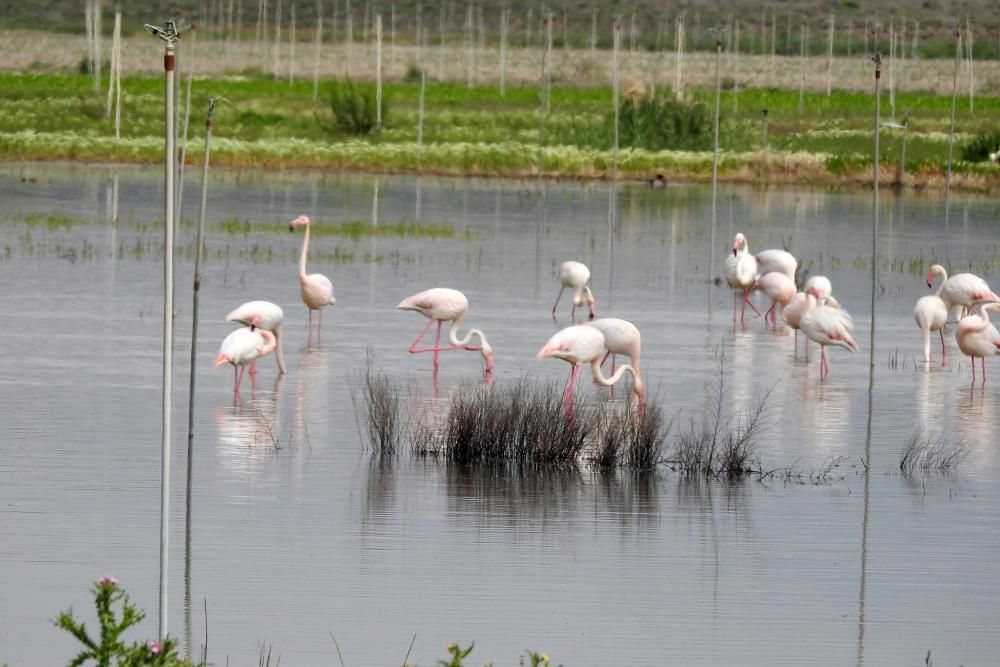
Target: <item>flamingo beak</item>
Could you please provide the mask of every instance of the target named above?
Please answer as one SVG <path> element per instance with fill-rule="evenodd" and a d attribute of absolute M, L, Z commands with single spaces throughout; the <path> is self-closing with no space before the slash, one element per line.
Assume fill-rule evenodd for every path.
<path fill-rule="evenodd" d="M 732 250 L 734 256 L 737 256 L 738 254 L 738 247 L 734 245 L 734 246 Z"/>
<path fill-rule="evenodd" d="M 927 283 L 927 287 L 930 289 L 932 289 L 932 282 L 928 280 Z"/>

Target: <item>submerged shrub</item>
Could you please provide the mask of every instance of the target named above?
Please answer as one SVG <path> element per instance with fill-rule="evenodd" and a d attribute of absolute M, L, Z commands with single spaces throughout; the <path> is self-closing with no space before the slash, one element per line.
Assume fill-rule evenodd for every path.
<path fill-rule="evenodd" d="M 991 159 L 991 154 L 995 156 L 1000 150 L 1000 131 L 993 131 L 978 134 L 968 143 L 962 146 L 961 151 L 961 159 L 968 162 L 979 162 L 986 161 Z M 993 160 L 997 160 L 994 156 Z"/>
<path fill-rule="evenodd" d="M 648 95 L 634 95 L 622 100 L 619 111 L 619 140 L 621 145 L 652 150 L 679 149 L 708 149 L 711 142 L 711 117 L 705 104 L 686 99 L 667 89 Z M 613 114 L 608 114 L 607 125 L 609 131 L 613 131 Z"/>
<path fill-rule="evenodd" d="M 368 134 L 376 129 L 376 92 L 374 84 L 356 84 L 349 79 L 333 83 L 331 88 L 330 103 L 334 118 L 335 128 L 342 132 L 353 134 Z M 382 104 L 382 125 L 386 125 L 389 108 L 387 97 L 383 93 Z"/>
<path fill-rule="evenodd" d="M 945 472 L 957 466 L 965 458 L 969 451 L 965 441 L 953 441 L 940 434 L 927 434 L 923 428 L 918 427 L 907 440 L 900 458 L 899 469 L 907 475 L 917 471 L 938 471 Z"/>

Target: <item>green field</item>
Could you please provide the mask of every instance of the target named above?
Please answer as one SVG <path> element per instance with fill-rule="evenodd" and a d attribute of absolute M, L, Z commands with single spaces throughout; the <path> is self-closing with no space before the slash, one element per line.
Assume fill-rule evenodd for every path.
<path fill-rule="evenodd" d="M 217 98 L 212 155 L 213 164 L 236 166 L 290 167 L 522 177 L 539 174 L 556 177 L 603 178 L 611 175 L 613 155 L 611 90 L 607 88 L 552 88 L 549 113 L 541 118 L 538 87 L 509 87 L 503 97 L 496 88 L 438 84 L 426 86 L 423 144 L 417 142 L 419 84 L 390 82 L 385 89 L 388 112 L 384 129 L 354 136 L 337 128 L 329 100 L 335 82 L 322 82 L 318 100 L 313 102 L 311 82 L 280 82 L 252 74 L 194 81 L 187 157 L 189 164 L 201 161 L 203 120 L 208 96 Z M 720 175 L 723 179 L 768 182 L 846 183 L 870 180 L 874 97 L 859 93 L 805 94 L 801 110 L 798 91 L 752 89 L 722 94 Z M 163 80 L 157 77 L 123 77 L 122 137 L 115 140 L 112 122 L 105 117 L 104 99 L 93 95 L 90 78 L 80 74 L 4 74 L 0 74 L 0 157 L 10 160 L 47 160 L 160 162 L 163 149 Z M 624 132 L 617 165 L 621 178 L 646 178 L 661 172 L 669 178 L 706 179 L 712 174 L 711 92 L 695 91 L 688 102 L 701 108 L 703 127 L 670 145 L 651 148 L 649 138 Z M 897 115 L 908 109 L 911 118 L 906 147 L 908 183 L 939 186 L 946 163 L 951 99 L 926 93 L 896 93 Z M 961 148 L 978 133 L 992 131 L 1000 111 L 1000 97 L 980 97 L 973 116 L 965 104 L 958 104 L 955 175 L 957 187 L 990 188 L 1000 183 L 1000 165 L 960 161 Z M 883 130 L 881 157 L 886 180 L 893 176 L 900 149 L 900 130 Z M 769 150 L 763 151 L 761 109 L 769 109 Z M 890 114 L 887 94 L 881 102 L 885 119 Z"/>

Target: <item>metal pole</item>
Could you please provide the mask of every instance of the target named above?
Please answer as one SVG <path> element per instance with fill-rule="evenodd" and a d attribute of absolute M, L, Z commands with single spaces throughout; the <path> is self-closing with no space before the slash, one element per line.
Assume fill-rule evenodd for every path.
<path fill-rule="evenodd" d="M 196 240 L 196 257 L 193 284 L 192 332 L 191 343 L 189 394 L 188 429 L 188 452 L 189 474 L 192 450 L 193 434 L 196 356 L 197 339 L 199 318 L 199 296 L 201 281 L 201 270 L 204 252 L 203 237 L 206 213 L 207 197 L 207 183 L 209 163 L 209 147 L 212 129 L 212 115 L 215 103 L 214 98 L 209 100 L 206 120 L 205 141 L 202 176 L 200 209 Z"/>
<path fill-rule="evenodd" d="M 874 368 L 875 362 L 875 304 L 877 288 L 877 242 L 879 222 L 879 170 L 880 107 L 880 79 L 882 59 L 880 53 L 876 51 L 872 59 L 875 64 L 875 123 L 874 146 L 873 186 L 874 200 L 872 243 L 871 300 L 870 355 L 870 368 Z"/>
<path fill-rule="evenodd" d="M 946 245 L 945 249 L 946 259 L 946 268 L 950 272 L 952 268 L 950 264 L 950 244 L 948 239 L 950 216 L 950 188 L 952 172 L 953 149 L 955 136 L 955 124 L 958 78 L 961 59 L 961 34 L 957 29 L 955 34 L 956 42 L 956 51 L 953 81 L 953 88 L 950 119 L 949 140 L 948 144 L 945 197 L 945 223 Z"/>
<path fill-rule="evenodd" d="M 905 173 L 905 169 L 906 143 L 908 127 L 908 111 L 904 111 L 902 122 L 903 130 L 900 158 L 897 175 L 897 185 L 902 186 Z"/>
<path fill-rule="evenodd" d="M 717 186 L 719 155 L 719 129 L 721 94 L 721 61 L 722 41 L 717 36 L 716 45 L 715 74 L 715 102 L 713 116 L 713 155 L 712 188 L 711 229 L 707 265 L 711 271 L 712 264 L 711 259 L 715 249 L 715 234 L 717 222 Z M 709 290 L 708 294 L 709 314 L 711 314 L 712 286 L 712 281 L 708 280 Z"/>
<path fill-rule="evenodd" d="M 172 357 L 173 293 L 173 228 L 175 142 L 174 127 L 174 47 L 181 31 L 186 30 L 188 26 L 178 28 L 174 20 L 166 21 L 166 29 L 146 24 L 145 28 L 165 43 L 164 63 L 165 79 L 165 100 L 164 251 L 164 289 L 162 391 L 160 541 L 159 586 L 159 638 L 164 639 L 167 633 L 168 607 L 167 601 L 169 526 L 171 379 Z"/>

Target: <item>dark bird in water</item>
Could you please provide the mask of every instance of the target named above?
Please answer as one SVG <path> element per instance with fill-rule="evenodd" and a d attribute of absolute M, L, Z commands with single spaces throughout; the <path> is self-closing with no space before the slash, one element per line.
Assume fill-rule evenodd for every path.
<path fill-rule="evenodd" d="M 663 188 L 667 185 L 667 181 L 662 174 L 658 174 L 649 181 L 651 187 L 655 189 Z"/>

